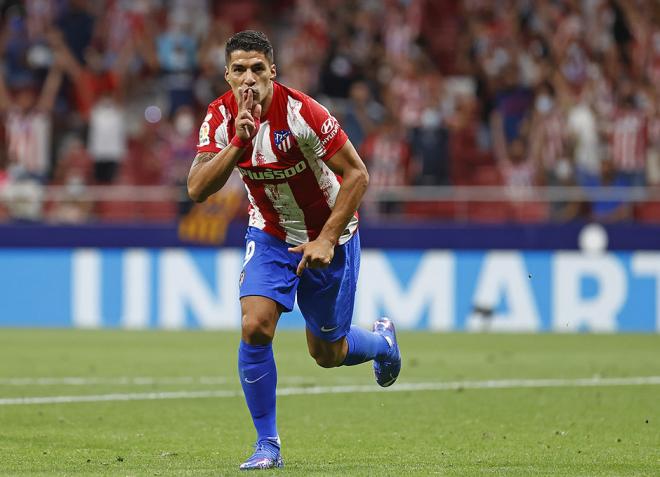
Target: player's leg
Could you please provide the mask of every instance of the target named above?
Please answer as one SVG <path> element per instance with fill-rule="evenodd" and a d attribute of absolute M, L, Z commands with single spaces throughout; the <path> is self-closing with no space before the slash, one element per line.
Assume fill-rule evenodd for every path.
<path fill-rule="evenodd" d="M 321 270 L 306 269 L 298 287 L 298 302 L 307 324 L 307 340 L 310 353 L 321 367 L 331 367 L 345 365 L 350 366 L 373 360 L 384 362 L 388 360 L 400 360 L 396 339 L 383 334 L 381 329 L 374 326 L 374 331 L 370 331 L 351 324 L 359 268 L 360 254 L 359 236 L 357 234 L 344 245 L 336 247 L 333 261 L 328 268 Z"/>
<path fill-rule="evenodd" d="M 328 341 L 318 337 L 308 328 L 306 328 L 306 335 L 308 348 L 310 356 L 315 359 L 316 363 L 320 366 L 325 368 L 329 368 L 341 366 L 344 362 L 347 354 L 348 346 L 346 338 L 342 336 L 339 340 L 333 341 Z"/>
<path fill-rule="evenodd" d="M 272 347 L 276 325 L 282 310 L 281 305 L 269 298 L 261 296 L 246 296 L 241 298 L 242 320 L 242 339 L 239 346 L 238 361 L 239 376 L 248 408 L 250 412 L 257 435 L 256 449 L 253 455 L 241 465 L 241 469 L 264 468 L 277 467 L 281 465 L 280 442 L 276 424 L 276 396 L 277 372 Z"/>
<path fill-rule="evenodd" d="M 281 311 L 280 305 L 268 298 L 260 296 L 246 296 L 241 299 L 242 319 L 242 339 L 239 346 L 238 363 L 239 375 L 249 409 L 252 416 L 259 440 L 267 438 L 277 438 L 278 434 L 275 420 L 275 391 L 277 380 L 277 374 L 272 347 L 272 342 Z"/>
<path fill-rule="evenodd" d="M 287 244 L 271 237 L 256 229 L 250 228 L 246 240 L 246 254 L 240 280 L 240 289 L 242 316 L 242 337 L 239 349 L 238 364 L 239 374 L 246 401 L 257 433 L 257 441 L 255 453 L 241 465 L 241 469 L 248 469 L 278 467 L 282 465 L 280 454 L 280 442 L 276 424 L 276 397 L 277 372 L 272 347 L 272 342 L 278 320 L 282 311 L 290 311 L 293 306 L 298 279 L 295 274 L 296 260 L 289 255 Z"/>
<path fill-rule="evenodd" d="M 319 337 L 307 326 L 306 334 L 309 353 L 321 367 L 327 368 L 356 365 L 376 359 L 384 359 L 389 356 L 391 347 L 387 339 L 379 333 L 370 331 L 352 324 L 346 335 L 334 341 L 329 341 L 324 337 Z"/>

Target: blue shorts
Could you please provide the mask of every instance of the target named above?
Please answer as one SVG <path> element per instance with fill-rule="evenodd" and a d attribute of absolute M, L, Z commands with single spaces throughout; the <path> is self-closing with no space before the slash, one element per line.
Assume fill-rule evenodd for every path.
<path fill-rule="evenodd" d="M 326 341 L 336 341 L 347 335 L 351 324 L 360 260 L 360 248 L 359 237 L 357 233 L 346 243 L 335 247 L 334 257 L 330 265 L 324 269 L 305 269 L 300 278 L 296 274 L 296 269 L 302 257 L 302 253 L 294 253 L 287 251 L 291 245 L 253 227 L 249 227 L 246 236 L 246 253 L 240 279 L 240 297 L 257 295 L 270 298 L 278 303 L 287 311 L 292 311 L 296 295 L 307 326 L 314 335 Z"/>

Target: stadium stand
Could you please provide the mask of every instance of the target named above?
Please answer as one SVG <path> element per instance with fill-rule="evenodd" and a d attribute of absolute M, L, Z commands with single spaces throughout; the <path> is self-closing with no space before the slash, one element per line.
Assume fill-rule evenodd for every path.
<path fill-rule="evenodd" d="M 382 220 L 390 216 L 444 220 L 498 222 L 533 222 L 583 220 L 660 222 L 660 206 L 652 194 L 621 199 L 628 205 L 628 213 L 599 215 L 589 206 L 588 191 L 601 185 L 601 164 L 614 164 L 612 184 L 653 189 L 660 183 L 660 4 L 656 0 L 530 1 L 439 0 L 343 1 L 284 0 L 270 1 L 178 0 L 141 2 L 61 0 L 52 2 L 10 0 L 0 3 L 2 66 L 0 105 L 3 117 L 0 147 L 0 220 L 82 223 L 101 221 L 172 221 L 189 208 L 181 198 L 205 104 L 228 89 L 224 81 L 224 40 L 233 32 L 243 28 L 264 29 L 276 45 L 279 79 L 317 97 L 332 108 L 372 171 L 371 202 L 387 197 L 387 204 L 365 205 L 365 219 Z M 568 188 L 574 196 L 584 189 L 585 201 L 553 202 L 536 188 Z M 116 200 L 94 196 L 97 185 L 124 186 L 129 196 Z M 500 196 L 483 200 L 481 186 L 500 186 Z M 411 200 L 417 187 L 438 187 L 438 193 Z M 171 188 L 161 197 L 141 192 L 144 185 Z M 471 188 L 460 197 L 447 197 L 446 186 Z M 63 187 L 68 193 L 57 193 L 52 187 Z"/>

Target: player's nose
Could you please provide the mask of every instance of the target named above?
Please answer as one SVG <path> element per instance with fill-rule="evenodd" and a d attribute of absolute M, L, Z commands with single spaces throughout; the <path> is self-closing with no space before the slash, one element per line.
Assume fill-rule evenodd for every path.
<path fill-rule="evenodd" d="M 256 79 L 253 73 L 249 70 L 247 70 L 244 81 L 247 86 L 252 86 L 256 83 Z"/>

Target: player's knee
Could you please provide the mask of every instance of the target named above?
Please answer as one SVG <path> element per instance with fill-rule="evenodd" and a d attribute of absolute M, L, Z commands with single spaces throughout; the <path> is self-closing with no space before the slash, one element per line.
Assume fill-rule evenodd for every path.
<path fill-rule="evenodd" d="M 275 328 L 271 320 L 266 317 L 242 315 L 242 338 L 246 343 L 251 344 L 261 345 L 270 343 L 273 340 Z"/>

